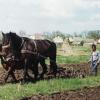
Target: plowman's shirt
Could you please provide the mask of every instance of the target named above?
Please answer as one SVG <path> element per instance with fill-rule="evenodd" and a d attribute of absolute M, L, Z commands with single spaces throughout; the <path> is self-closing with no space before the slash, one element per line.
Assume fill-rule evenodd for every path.
<path fill-rule="evenodd" d="M 96 61 L 100 62 L 100 52 L 99 51 L 96 51 L 92 52 L 90 60 L 91 62 Z"/>

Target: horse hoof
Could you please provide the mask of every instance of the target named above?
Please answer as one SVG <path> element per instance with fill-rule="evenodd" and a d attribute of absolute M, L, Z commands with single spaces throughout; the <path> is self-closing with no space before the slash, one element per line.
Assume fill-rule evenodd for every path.
<path fill-rule="evenodd" d="M 21 82 L 21 85 L 23 85 L 27 82 L 25 80 L 21 80 L 20 84 Z"/>
<path fill-rule="evenodd" d="M 4 79 L 3 84 L 6 84 L 7 81 L 6 82 Z"/>

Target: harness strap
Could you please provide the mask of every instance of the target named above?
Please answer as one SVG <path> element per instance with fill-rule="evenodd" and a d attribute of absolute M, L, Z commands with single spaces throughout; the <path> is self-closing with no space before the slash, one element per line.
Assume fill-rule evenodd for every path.
<path fill-rule="evenodd" d="M 47 57 L 40 54 L 41 53 L 34 52 L 27 50 L 21 50 L 21 53 L 25 54 L 24 53 L 31 54 L 35 55 L 34 54 L 39 56 L 45 59 L 47 59 Z M 55 62 L 54 60 L 50 60 L 50 61 Z"/>
<path fill-rule="evenodd" d="M 21 49 L 25 41 L 24 40 L 22 36 L 22 42 L 20 47 L 18 48 Z"/>
<path fill-rule="evenodd" d="M 35 47 L 34 51 L 37 53 L 37 45 L 35 41 L 33 40 Z"/>
<path fill-rule="evenodd" d="M 26 53 L 33 54 L 37 54 L 37 52 L 33 52 L 28 50 L 21 50 L 21 53 Z"/>

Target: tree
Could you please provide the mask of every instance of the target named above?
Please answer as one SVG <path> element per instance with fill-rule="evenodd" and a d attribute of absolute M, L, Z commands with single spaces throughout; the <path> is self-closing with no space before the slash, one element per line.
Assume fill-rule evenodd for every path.
<path fill-rule="evenodd" d="M 66 38 L 65 34 L 59 31 L 56 31 L 52 32 L 52 38 L 54 38 L 58 36 L 62 37 L 64 40 Z"/>
<path fill-rule="evenodd" d="M 87 33 L 87 37 L 92 39 L 96 40 L 100 38 L 100 31 L 98 30 L 94 31 L 90 31 Z"/>
<path fill-rule="evenodd" d="M 75 32 L 73 34 L 74 37 L 83 37 L 83 34 L 79 33 L 81 34 L 79 34 Z"/>
<path fill-rule="evenodd" d="M 52 40 L 52 33 L 48 32 L 44 32 L 44 35 L 45 39 Z"/>
<path fill-rule="evenodd" d="M 66 35 L 63 33 L 59 31 L 53 31 L 52 33 L 48 32 L 43 33 L 45 34 L 45 38 L 50 40 L 54 40 L 52 39 L 58 36 L 63 37 L 61 38 L 65 39 L 67 35 Z"/>

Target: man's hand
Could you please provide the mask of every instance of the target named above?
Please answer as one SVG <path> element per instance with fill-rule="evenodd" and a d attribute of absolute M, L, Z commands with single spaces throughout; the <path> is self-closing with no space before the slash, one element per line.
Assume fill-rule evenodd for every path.
<path fill-rule="evenodd" d="M 92 62 L 90 61 L 89 59 L 88 63 Z"/>

